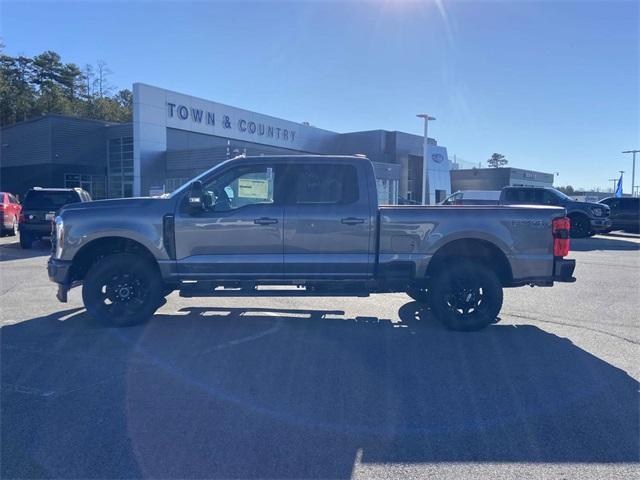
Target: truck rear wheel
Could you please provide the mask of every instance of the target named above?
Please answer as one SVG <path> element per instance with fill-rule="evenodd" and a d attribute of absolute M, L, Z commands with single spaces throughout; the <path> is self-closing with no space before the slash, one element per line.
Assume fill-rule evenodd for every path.
<path fill-rule="evenodd" d="M 479 330 L 493 323 L 501 309 L 503 300 L 503 292 L 501 283 L 494 272 L 485 266 L 472 262 L 460 262 L 443 268 L 438 276 L 432 280 L 430 291 L 430 304 L 433 314 L 449 329 L 459 331 L 474 331 Z"/>
<path fill-rule="evenodd" d="M 101 322 L 111 326 L 128 326 L 142 323 L 148 320 L 161 304 L 163 284 L 156 266 L 149 260 L 136 255 L 123 253 L 106 256 L 91 266 L 84 279 L 82 294 L 84 304 L 90 315 Z"/>
<path fill-rule="evenodd" d="M 20 233 L 20 237 L 19 239 L 21 248 L 24 249 L 31 249 L 32 247 L 33 240 L 31 236 L 29 234 L 25 233 Z"/>

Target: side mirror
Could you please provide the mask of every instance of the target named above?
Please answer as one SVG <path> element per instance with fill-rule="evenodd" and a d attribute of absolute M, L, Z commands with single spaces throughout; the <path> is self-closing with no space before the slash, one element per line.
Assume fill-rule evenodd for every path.
<path fill-rule="evenodd" d="M 203 185 L 201 181 L 198 180 L 191 183 L 187 195 L 187 205 L 189 209 L 194 212 L 203 210 L 205 208 L 204 195 L 204 190 Z"/>

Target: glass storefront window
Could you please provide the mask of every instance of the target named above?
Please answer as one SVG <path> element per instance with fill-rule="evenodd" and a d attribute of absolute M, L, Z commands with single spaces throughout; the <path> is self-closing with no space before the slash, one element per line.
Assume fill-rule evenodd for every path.
<path fill-rule="evenodd" d="M 65 188 L 81 188 L 89 193 L 93 199 L 102 199 L 106 198 L 106 177 L 99 175 L 92 175 L 82 174 L 68 173 L 64 175 L 64 182 Z"/>
<path fill-rule="evenodd" d="M 108 174 L 109 198 L 131 197 L 133 194 L 133 137 L 123 137 L 108 140 L 108 151 L 109 165 Z"/>

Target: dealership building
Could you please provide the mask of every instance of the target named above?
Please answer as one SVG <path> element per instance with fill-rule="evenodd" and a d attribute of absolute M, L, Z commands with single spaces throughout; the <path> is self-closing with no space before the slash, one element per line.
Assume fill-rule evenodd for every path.
<path fill-rule="evenodd" d="M 489 168 L 453 169 L 450 171 L 451 187 L 452 192 L 467 190 L 500 190 L 504 187 L 513 186 L 553 187 L 554 174 L 516 168 L 506 167 L 504 168 Z"/>
<path fill-rule="evenodd" d="M 154 195 L 172 191 L 189 179 L 220 162 L 238 155 L 365 154 L 374 164 L 380 203 L 397 203 L 400 198 L 422 201 L 423 137 L 398 131 L 377 130 L 341 133 L 250 111 L 136 82 L 133 86 L 134 113 L 132 123 L 121 124 L 56 115 L 48 115 L 4 127 L 1 133 L 0 190 L 22 194 L 32 186 L 55 187 L 81 187 L 90 192 L 94 199 Z M 449 163 L 446 148 L 429 138 L 428 172 L 432 172 L 426 186 L 432 203 L 450 194 Z"/>

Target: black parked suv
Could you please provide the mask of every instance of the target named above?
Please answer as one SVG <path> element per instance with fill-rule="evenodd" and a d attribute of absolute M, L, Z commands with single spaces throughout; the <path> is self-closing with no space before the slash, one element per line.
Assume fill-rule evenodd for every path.
<path fill-rule="evenodd" d="M 20 244 L 23 249 L 29 249 L 34 241 L 43 237 L 50 237 L 52 229 L 52 223 L 60 209 L 66 204 L 91 201 L 91 197 L 86 191 L 79 188 L 50 188 L 34 187 L 27 192 L 22 205 L 22 209 L 19 226 L 20 240 Z"/>
<path fill-rule="evenodd" d="M 570 236 L 576 238 L 583 238 L 599 232 L 606 232 L 611 228 L 610 211 L 608 206 L 600 203 L 584 202 L 575 201 L 563 193 L 551 187 L 530 187 L 526 186 L 518 187 L 504 187 L 501 193 L 500 204 L 527 204 L 560 206 L 565 208 L 570 219 Z"/>
<path fill-rule="evenodd" d="M 608 197 L 599 202 L 606 205 L 610 208 L 610 217 L 612 224 L 609 230 L 621 230 L 638 233 L 640 230 L 640 198 L 636 197 L 623 197 L 619 198 L 613 197 Z"/>

